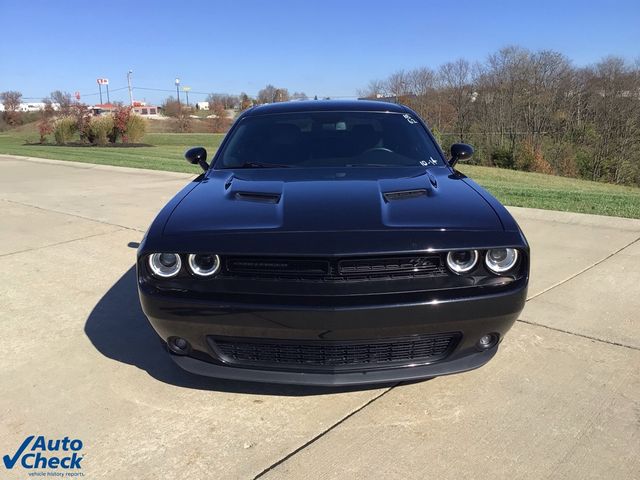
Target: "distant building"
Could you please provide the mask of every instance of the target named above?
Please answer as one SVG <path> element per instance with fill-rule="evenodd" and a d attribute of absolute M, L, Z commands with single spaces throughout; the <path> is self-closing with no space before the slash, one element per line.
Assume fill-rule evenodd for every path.
<path fill-rule="evenodd" d="M 45 109 L 46 103 L 42 102 L 29 102 L 27 103 L 20 103 L 19 108 L 18 106 L 18 111 L 23 112 L 35 112 L 40 111 Z M 59 110 L 59 104 L 55 103 L 50 104 L 54 110 Z M 0 111 L 5 111 L 4 106 L 0 101 Z"/>
<path fill-rule="evenodd" d="M 209 110 L 209 102 L 198 102 L 195 104 L 197 110 Z"/>
<path fill-rule="evenodd" d="M 159 112 L 159 107 L 152 105 L 148 105 L 144 102 L 134 102 L 133 107 L 133 112 L 140 115 L 145 117 L 154 116 L 158 116 Z M 89 108 L 94 115 L 99 115 L 111 113 L 119 106 L 112 103 L 105 103 L 103 104 L 97 104 Z"/>

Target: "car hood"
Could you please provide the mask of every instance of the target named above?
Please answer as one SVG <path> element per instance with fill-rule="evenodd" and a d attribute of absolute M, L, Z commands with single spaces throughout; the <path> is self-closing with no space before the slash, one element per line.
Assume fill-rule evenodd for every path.
<path fill-rule="evenodd" d="M 289 232 L 314 231 L 371 231 L 403 229 L 456 230 L 503 230 L 499 217 L 487 201 L 460 176 L 453 175 L 447 167 L 435 167 L 428 170 L 416 167 L 394 168 L 379 167 L 359 168 L 268 169 L 213 170 L 174 208 L 164 227 L 164 235 L 196 233 L 221 233 L 231 231 L 262 230 Z"/>

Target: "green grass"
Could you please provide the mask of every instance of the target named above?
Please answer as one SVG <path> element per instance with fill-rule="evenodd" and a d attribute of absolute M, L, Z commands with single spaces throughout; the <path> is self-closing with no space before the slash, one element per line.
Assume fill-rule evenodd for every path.
<path fill-rule="evenodd" d="M 633 218 L 640 218 L 640 188 L 628 187 L 556 176 L 494 168 L 465 165 L 460 165 L 458 169 L 488 190 L 505 205 L 564 211 Z"/>
<path fill-rule="evenodd" d="M 640 218 L 640 188 L 626 187 L 582 180 L 532 173 L 467 165 L 459 165 L 459 169 L 488 190 L 506 205 L 635 218 Z M 191 146 L 204 146 L 212 156 L 224 136 L 220 134 L 186 134 L 148 133 L 143 141 L 154 146 L 130 148 L 69 147 L 25 145 L 25 141 L 35 142 L 39 138 L 33 124 L 9 132 L 0 133 L 0 154 L 10 154 L 53 159 L 182 172 L 197 173 L 198 168 L 188 164 L 183 157 L 184 151 Z"/>
<path fill-rule="evenodd" d="M 38 134 L 27 130 L 0 133 L 0 154 L 9 154 L 52 159 L 120 166 L 196 173 L 198 168 L 188 164 L 183 157 L 184 151 L 191 146 L 204 146 L 211 155 L 216 151 L 224 136 L 220 134 L 186 134 L 150 133 L 145 136 L 143 142 L 154 146 L 144 147 L 118 148 L 110 147 L 70 147 L 50 145 L 25 145 L 25 141 L 34 142 L 38 141 Z"/>

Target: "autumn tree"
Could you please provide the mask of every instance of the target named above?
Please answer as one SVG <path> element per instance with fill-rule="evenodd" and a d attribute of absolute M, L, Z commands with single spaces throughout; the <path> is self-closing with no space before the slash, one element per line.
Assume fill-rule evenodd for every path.
<path fill-rule="evenodd" d="M 251 107 L 253 103 L 253 100 L 244 92 L 242 92 L 239 97 L 239 108 L 242 112 L 243 111 Z"/>
<path fill-rule="evenodd" d="M 1 93 L 0 94 L 0 99 L 4 107 L 3 118 L 6 123 L 11 126 L 14 126 L 20 123 L 21 117 L 21 113 L 19 109 L 22 97 L 21 93 L 17 91 L 6 91 Z"/>

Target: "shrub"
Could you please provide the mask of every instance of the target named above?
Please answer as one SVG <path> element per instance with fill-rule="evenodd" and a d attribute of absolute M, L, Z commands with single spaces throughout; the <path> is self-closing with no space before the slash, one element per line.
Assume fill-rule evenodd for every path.
<path fill-rule="evenodd" d="M 80 141 L 85 142 L 93 143 L 94 139 L 90 127 L 90 122 L 92 117 L 87 106 L 76 102 L 71 108 L 71 114 L 75 120 L 76 124 L 75 130 L 79 133 Z"/>
<path fill-rule="evenodd" d="M 114 143 L 120 138 L 124 144 L 128 142 L 127 129 L 127 124 L 131 115 L 132 107 L 118 106 L 114 111 L 113 115 L 114 125 L 113 132 L 109 140 Z"/>
<path fill-rule="evenodd" d="M 127 141 L 134 142 L 134 143 L 139 142 L 142 140 L 146 132 L 146 121 L 139 115 L 135 114 L 131 114 L 128 119 L 125 127 L 126 131 L 126 135 Z"/>
<path fill-rule="evenodd" d="M 513 161 L 514 167 L 516 170 L 531 171 L 536 160 L 534 150 L 530 143 L 526 142 L 522 142 L 517 145 L 515 151 L 515 157 Z"/>
<path fill-rule="evenodd" d="M 514 162 L 513 153 L 509 150 L 505 148 L 496 148 L 491 154 L 491 159 L 493 163 L 496 167 L 503 168 L 514 169 Z"/>
<path fill-rule="evenodd" d="M 68 143 L 71 139 L 76 131 L 77 123 L 75 118 L 71 117 L 62 117 L 56 121 L 53 132 L 55 140 L 57 144 L 62 145 Z"/>
<path fill-rule="evenodd" d="M 48 118 L 42 118 L 38 124 L 38 128 L 40 137 L 40 144 L 45 143 L 47 139 L 47 136 L 53 132 L 53 125 Z"/>
<path fill-rule="evenodd" d="M 90 120 L 89 127 L 94 144 L 99 145 L 106 145 L 113 130 L 114 126 L 114 121 L 112 115 L 103 115 L 101 116 L 94 117 Z"/>
<path fill-rule="evenodd" d="M 178 116 L 180 117 L 175 118 L 172 122 L 172 131 L 178 133 L 186 133 L 192 131 L 192 122 L 190 117 L 183 115 Z"/>

